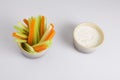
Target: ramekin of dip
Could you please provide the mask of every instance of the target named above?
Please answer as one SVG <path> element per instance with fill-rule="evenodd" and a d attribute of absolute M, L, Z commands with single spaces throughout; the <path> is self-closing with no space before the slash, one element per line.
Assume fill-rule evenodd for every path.
<path fill-rule="evenodd" d="M 77 50 L 82 52 L 87 53 L 95 51 L 97 47 L 98 47 L 102 44 L 104 40 L 104 36 L 103 32 L 98 25 L 95 24 L 90 22 L 85 22 L 80 24 L 74 29 L 73 33 L 73 37 L 74 45 Z"/>

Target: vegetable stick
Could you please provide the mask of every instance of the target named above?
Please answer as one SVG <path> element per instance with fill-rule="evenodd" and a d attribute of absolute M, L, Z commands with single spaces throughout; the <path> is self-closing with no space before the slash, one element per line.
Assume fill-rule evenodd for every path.
<path fill-rule="evenodd" d="M 45 40 L 47 40 L 52 39 L 55 34 L 54 27 L 54 26 L 55 25 L 51 24 L 50 25 L 44 34 L 41 40 L 39 41 L 41 42 Z"/>
<path fill-rule="evenodd" d="M 42 15 L 41 20 L 40 33 L 41 38 L 42 37 L 44 33 L 44 25 L 45 17 L 43 16 Z"/>
<path fill-rule="evenodd" d="M 52 28 L 50 32 L 46 38 L 45 40 L 49 40 L 52 39 L 55 34 L 54 25 L 53 24 L 49 24 L 53 27 Z"/>
<path fill-rule="evenodd" d="M 25 34 L 18 32 L 16 32 L 17 35 L 23 37 L 23 38 L 27 38 L 29 37 Z"/>
<path fill-rule="evenodd" d="M 46 49 L 51 46 L 52 42 L 52 40 L 48 40 L 37 44 L 33 46 L 32 46 L 35 50 L 36 51 L 38 52 L 42 50 L 41 49 L 45 50 Z M 45 46 L 45 49 L 43 49 L 42 45 L 43 46 Z"/>
<path fill-rule="evenodd" d="M 26 51 L 30 53 L 35 53 L 34 48 L 33 50 L 33 46 L 32 48 L 28 43 L 21 43 L 21 47 Z"/>
<path fill-rule="evenodd" d="M 44 41 L 39 43 L 32 46 L 33 47 L 39 46 L 45 44 L 49 47 L 52 43 L 52 40 L 46 40 L 48 41 Z"/>
<path fill-rule="evenodd" d="M 39 42 L 43 42 L 49 34 L 50 33 L 52 28 L 54 28 L 50 25 L 49 25 L 46 31 Z"/>
<path fill-rule="evenodd" d="M 47 18 L 45 16 L 44 25 L 44 34 L 47 28 Z"/>
<path fill-rule="evenodd" d="M 14 41 L 21 43 L 26 43 L 27 41 L 28 40 L 18 39 L 18 38 Z"/>
<path fill-rule="evenodd" d="M 36 52 L 40 52 L 48 48 L 47 47 L 45 44 L 39 46 L 33 47 Z"/>
<path fill-rule="evenodd" d="M 28 27 L 27 27 L 23 24 L 20 22 L 17 23 L 22 27 L 20 28 L 23 28 L 27 33 L 28 31 Z"/>
<path fill-rule="evenodd" d="M 28 27 L 29 25 L 29 23 L 27 19 L 23 19 L 23 21 Z"/>
<path fill-rule="evenodd" d="M 29 28 L 29 32 L 28 39 L 28 43 L 29 45 L 33 45 L 34 32 L 35 20 L 36 19 L 32 18 Z"/>
<path fill-rule="evenodd" d="M 15 37 L 19 39 L 21 39 L 26 40 L 27 38 L 19 36 L 19 35 L 14 32 L 13 35 Z"/>
<path fill-rule="evenodd" d="M 14 28 L 21 33 L 29 33 L 27 32 L 22 28 L 15 25 Z"/>
<path fill-rule="evenodd" d="M 55 30 L 53 28 L 50 33 L 46 38 L 45 41 L 47 40 L 51 40 L 55 34 Z"/>
<path fill-rule="evenodd" d="M 40 24 L 41 16 L 39 16 L 35 18 L 36 20 L 34 30 L 34 39 L 33 43 L 36 44 L 39 42 L 40 38 Z"/>
<path fill-rule="evenodd" d="M 51 23 L 50 25 L 54 28 L 54 24 Z"/>

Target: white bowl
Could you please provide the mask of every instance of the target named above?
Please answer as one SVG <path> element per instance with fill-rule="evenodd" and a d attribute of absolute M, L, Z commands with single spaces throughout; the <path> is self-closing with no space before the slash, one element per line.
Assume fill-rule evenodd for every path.
<path fill-rule="evenodd" d="M 28 52 L 23 49 L 20 43 L 18 43 L 18 46 L 22 52 L 23 55 L 29 58 L 38 58 L 45 54 L 45 53 L 47 49 L 41 52 L 31 53 Z"/>
<path fill-rule="evenodd" d="M 99 28 L 99 26 L 93 23 L 90 22 L 85 22 L 80 24 L 74 29 L 74 31 L 73 31 L 73 42 L 74 42 L 74 45 L 76 49 L 77 49 L 78 51 L 84 52 L 84 53 L 89 53 L 89 52 L 92 52 L 95 51 L 97 47 L 99 47 L 103 42 L 104 41 L 104 34 L 103 34 L 103 31 Z M 100 36 L 100 40 L 98 38 L 99 42 L 96 41 L 97 44 L 95 44 L 95 46 L 90 46 L 91 47 L 83 46 L 83 44 L 82 41 L 80 42 L 80 40 L 78 39 L 78 37 L 81 39 L 83 38 L 81 36 L 83 36 L 81 35 L 81 36 L 79 36 L 75 34 L 79 34 L 81 28 L 82 29 L 81 27 L 84 27 L 85 28 L 85 26 L 90 28 L 93 29 L 98 32 L 97 33 L 99 33 L 99 36 Z M 88 41 L 86 43 L 89 43 L 90 44 L 90 40 L 93 40 L 94 39 L 94 42 L 96 38 L 94 39 L 94 38 L 90 38 L 90 39 L 88 39 Z M 87 30 L 86 35 L 90 35 L 91 34 L 91 31 L 89 31 Z M 92 35 L 94 37 L 96 34 L 93 33 Z M 91 36 L 88 36 L 86 37 L 86 40 L 88 37 L 91 37 Z M 89 33 L 90 32 L 90 34 Z M 85 31 L 85 30 L 84 30 Z M 84 32 L 83 32 L 84 33 Z M 85 36 L 85 35 L 84 35 Z M 84 38 L 84 37 L 83 37 Z M 84 40 L 84 39 L 83 39 Z M 92 42 L 92 41 L 91 41 Z M 91 44 L 92 44 L 92 43 Z M 89 45 L 88 45 L 89 46 Z"/>

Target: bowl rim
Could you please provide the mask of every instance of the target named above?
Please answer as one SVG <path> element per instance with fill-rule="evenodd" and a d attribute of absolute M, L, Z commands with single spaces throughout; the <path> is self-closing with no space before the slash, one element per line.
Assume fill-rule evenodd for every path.
<path fill-rule="evenodd" d="M 18 46 L 22 52 L 22 55 L 23 53 L 26 57 L 33 58 L 38 58 L 42 56 L 44 54 L 46 54 L 44 53 L 48 50 L 47 49 L 42 51 L 43 52 L 40 52 L 30 53 L 26 51 L 21 47 L 20 43 L 17 42 Z"/>

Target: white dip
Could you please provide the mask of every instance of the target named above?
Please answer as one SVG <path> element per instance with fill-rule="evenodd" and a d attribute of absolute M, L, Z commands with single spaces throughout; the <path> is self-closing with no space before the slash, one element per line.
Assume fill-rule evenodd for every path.
<path fill-rule="evenodd" d="M 79 44 L 84 47 L 88 48 L 95 47 L 101 43 L 101 39 L 102 39 L 100 32 L 94 28 L 89 26 L 79 26 L 81 27 L 78 26 L 75 30 L 74 36 L 78 44 Z"/>

